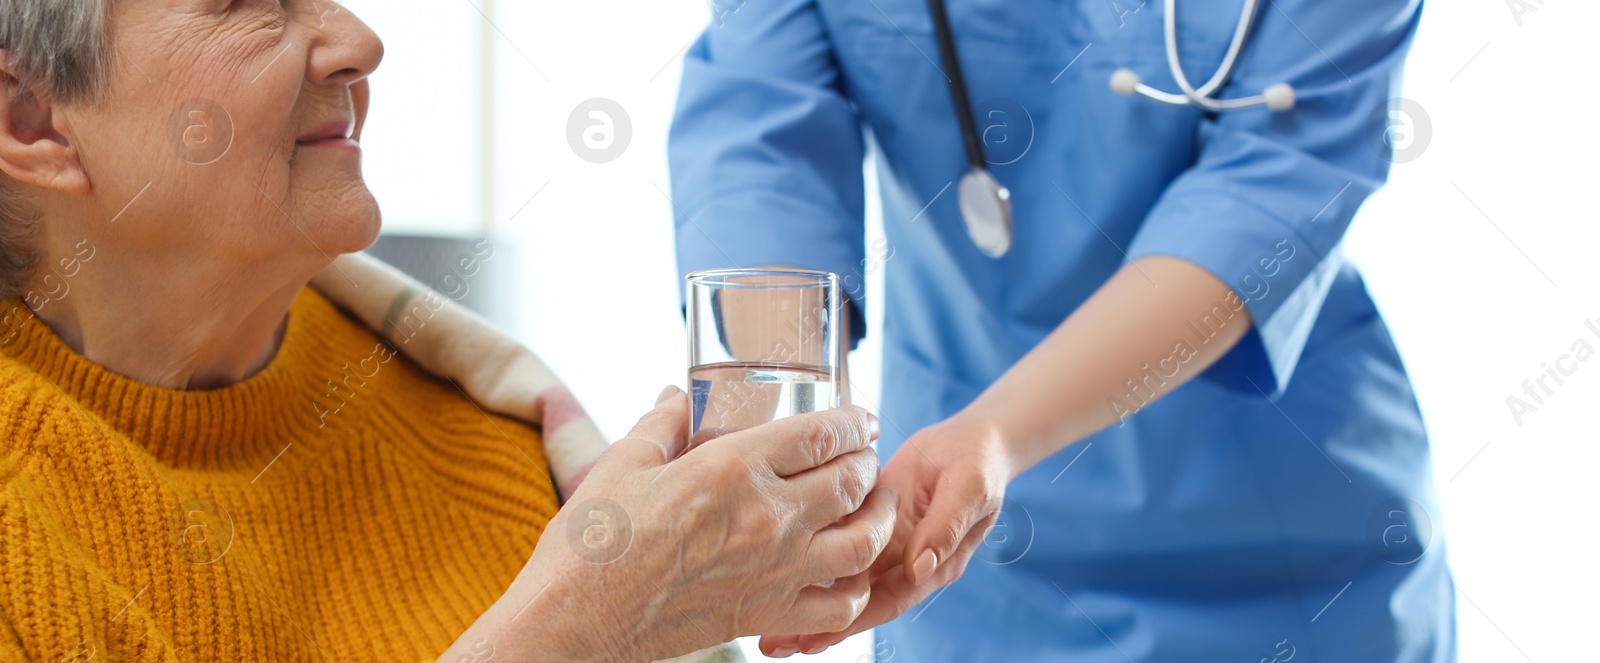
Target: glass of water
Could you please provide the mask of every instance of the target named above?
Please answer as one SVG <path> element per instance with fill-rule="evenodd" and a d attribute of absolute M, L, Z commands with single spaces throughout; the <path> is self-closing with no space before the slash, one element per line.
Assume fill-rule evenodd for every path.
<path fill-rule="evenodd" d="M 698 442 L 796 414 L 838 407 L 843 388 L 839 331 L 841 308 L 840 278 L 833 273 L 782 269 L 725 269 L 694 272 L 687 276 L 687 312 L 690 362 L 689 381 L 692 400 L 692 443 Z"/>

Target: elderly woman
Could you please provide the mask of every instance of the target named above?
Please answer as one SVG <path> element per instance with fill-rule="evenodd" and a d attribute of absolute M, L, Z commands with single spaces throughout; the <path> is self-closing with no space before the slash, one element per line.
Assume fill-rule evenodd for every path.
<path fill-rule="evenodd" d="M 687 397 L 670 387 L 635 429 L 598 459 L 573 457 L 581 441 L 553 449 L 563 431 L 591 437 L 594 429 L 529 354 L 487 331 L 462 310 L 366 260 L 338 256 L 367 247 L 379 230 L 379 212 L 362 179 L 357 141 L 381 42 L 338 6 L 298 0 L 0 0 L 0 294 L 9 297 L 0 308 L 0 660 L 646 660 L 680 655 L 745 634 L 826 632 L 847 626 L 865 604 L 867 568 L 893 529 L 893 495 L 874 490 L 876 420 L 854 407 L 783 420 L 686 448 Z"/>

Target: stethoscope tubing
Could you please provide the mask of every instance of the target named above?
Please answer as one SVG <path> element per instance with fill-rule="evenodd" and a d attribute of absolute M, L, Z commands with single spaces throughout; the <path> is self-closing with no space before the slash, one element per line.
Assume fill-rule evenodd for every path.
<path fill-rule="evenodd" d="M 952 104 L 959 124 L 966 156 L 970 167 L 977 170 L 986 170 L 986 161 L 980 136 L 977 127 L 957 50 L 948 21 L 944 0 L 927 0 L 933 26 L 934 36 L 938 46 Z"/>
<path fill-rule="evenodd" d="M 1232 40 L 1222 62 L 1209 80 L 1198 89 L 1193 88 L 1179 62 L 1176 28 L 1176 0 L 1165 0 L 1163 23 L 1165 54 L 1170 71 L 1181 91 L 1183 99 L 1201 108 L 1217 111 L 1248 107 L 1260 103 L 1254 99 L 1220 100 L 1210 97 L 1225 82 L 1232 72 L 1252 24 L 1256 9 L 1256 0 L 1245 0 Z M 1170 103 L 1174 103 L 1161 97 L 1179 98 L 1179 96 L 1158 91 L 1141 84 L 1151 98 Z"/>

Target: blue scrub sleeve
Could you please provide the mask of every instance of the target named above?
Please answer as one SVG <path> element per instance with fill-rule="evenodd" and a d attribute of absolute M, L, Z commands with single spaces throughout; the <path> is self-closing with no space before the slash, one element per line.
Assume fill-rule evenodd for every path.
<path fill-rule="evenodd" d="M 687 51 L 680 92 L 668 146 L 675 209 L 676 245 L 680 276 L 699 269 L 786 265 L 858 277 L 864 258 L 864 142 L 860 120 L 846 95 L 827 31 L 811 0 L 767 0 L 743 5 L 738 12 L 719 17 Z M 851 348 L 865 334 L 863 288 L 855 282 L 845 288 L 856 308 L 850 335 Z"/>
<path fill-rule="evenodd" d="M 1289 82 L 1296 91 L 1296 105 L 1286 113 L 1257 109 L 1216 114 L 1201 123 L 1198 161 L 1169 186 L 1147 217 L 1128 250 L 1130 260 L 1155 254 L 1176 257 L 1197 264 L 1231 286 L 1239 300 L 1220 303 L 1236 310 L 1242 301 L 1254 324 L 1245 339 L 1205 374 L 1206 378 L 1240 390 L 1277 395 L 1288 384 L 1341 260 L 1337 247 L 1358 207 L 1386 179 L 1392 152 L 1385 139 L 1405 57 L 1420 14 L 1421 1 L 1365 0 L 1326 3 L 1319 0 L 1275 0 L 1261 8 L 1256 29 L 1221 97 L 1253 96 L 1274 83 Z"/>

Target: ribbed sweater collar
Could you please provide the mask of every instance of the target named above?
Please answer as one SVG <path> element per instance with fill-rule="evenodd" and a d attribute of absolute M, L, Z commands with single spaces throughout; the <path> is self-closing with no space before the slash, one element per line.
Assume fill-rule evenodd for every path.
<path fill-rule="evenodd" d="M 312 399 L 326 391 L 325 380 L 339 378 L 338 353 L 326 337 L 337 334 L 338 310 L 308 287 L 298 295 L 291 308 L 283 340 L 275 356 L 262 371 L 245 380 L 223 388 L 200 391 L 175 390 L 145 384 L 107 370 L 72 350 L 49 326 L 30 314 L 19 298 L 0 303 L 0 316 L 11 316 L 0 329 L 0 354 L 12 357 L 55 386 L 83 416 L 90 416 L 104 435 L 125 437 L 144 448 L 159 461 L 170 466 L 215 469 L 249 466 L 270 459 L 289 443 L 315 440 L 322 431 Z"/>

